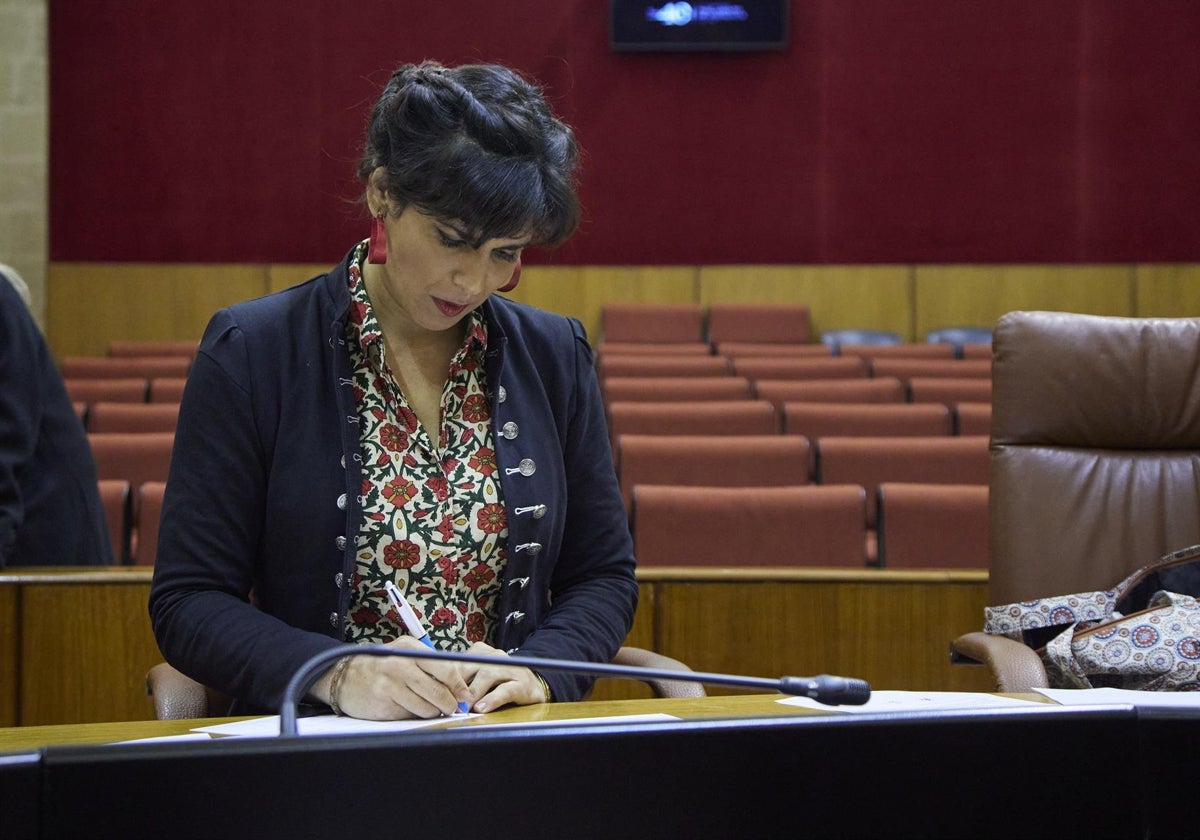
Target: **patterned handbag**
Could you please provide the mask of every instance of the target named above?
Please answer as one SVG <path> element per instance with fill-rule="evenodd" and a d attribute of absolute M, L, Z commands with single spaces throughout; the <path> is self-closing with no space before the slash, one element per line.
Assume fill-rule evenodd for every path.
<path fill-rule="evenodd" d="M 1112 687 L 1139 690 L 1176 691 L 1200 689 L 1200 544 L 1168 554 L 1158 561 L 1135 572 L 1109 590 L 1051 597 L 1032 601 L 985 608 L 985 632 L 1014 639 L 1035 648 L 1044 663 L 1051 688 Z"/>

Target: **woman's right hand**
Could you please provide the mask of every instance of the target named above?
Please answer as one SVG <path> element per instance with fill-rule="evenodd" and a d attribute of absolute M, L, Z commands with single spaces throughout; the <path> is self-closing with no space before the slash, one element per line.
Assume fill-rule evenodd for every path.
<path fill-rule="evenodd" d="M 456 713 L 461 702 L 471 705 L 473 699 L 459 663 L 397 656 L 351 656 L 339 681 L 337 704 L 343 714 L 357 718 L 375 720 L 389 720 L 411 718 L 431 718 Z M 311 693 L 328 704 L 335 665 L 322 675 Z M 419 651 L 428 649 L 412 636 L 402 636 L 388 645 Z"/>

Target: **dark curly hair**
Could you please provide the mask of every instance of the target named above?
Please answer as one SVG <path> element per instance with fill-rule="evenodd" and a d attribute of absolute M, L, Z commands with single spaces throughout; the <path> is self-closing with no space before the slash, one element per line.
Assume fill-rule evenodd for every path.
<path fill-rule="evenodd" d="M 539 88 L 505 66 L 481 64 L 446 67 L 434 61 L 402 65 L 393 74 L 372 110 L 358 174 L 366 182 L 380 166 L 386 170 L 385 192 L 403 208 L 411 204 L 436 218 L 463 223 L 479 243 L 495 238 L 514 238 L 531 232 L 533 245 L 556 245 L 571 235 L 579 224 L 580 210 L 574 182 L 579 156 L 572 130 L 552 114 Z"/>

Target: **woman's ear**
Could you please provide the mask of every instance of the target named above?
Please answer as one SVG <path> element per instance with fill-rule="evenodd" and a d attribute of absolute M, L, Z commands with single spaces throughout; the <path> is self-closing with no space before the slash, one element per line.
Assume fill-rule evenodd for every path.
<path fill-rule="evenodd" d="M 386 186 L 387 182 L 387 169 L 381 166 L 373 170 L 368 179 L 366 194 L 368 208 L 372 216 L 385 215 L 390 208 Z"/>

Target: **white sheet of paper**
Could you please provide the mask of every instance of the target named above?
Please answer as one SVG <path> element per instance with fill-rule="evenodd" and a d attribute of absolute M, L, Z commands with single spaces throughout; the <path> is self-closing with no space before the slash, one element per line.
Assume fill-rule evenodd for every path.
<path fill-rule="evenodd" d="M 652 713 L 650 714 L 635 714 L 625 715 L 548 720 L 529 722 L 511 722 L 491 724 L 474 724 L 471 729 L 488 728 L 507 728 L 567 725 L 573 725 L 618 722 L 623 723 L 658 722 L 681 720 L 676 716 L 664 713 Z"/>
<path fill-rule="evenodd" d="M 1042 688 L 1035 691 L 1063 705 L 1129 705 L 1146 707 L 1150 706 L 1200 709 L 1200 692 L 1176 692 L 1138 691 L 1113 688 L 1081 689 L 1060 689 Z"/>
<path fill-rule="evenodd" d="M 963 709 L 980 709 L 1046 705 L 1038 702 L 974 692 L 925 692 L 903 691 L 873 691 L 866 705 L 827 705 L 805 697 L 790 697 L 775 701 L 782 704 L 815 709 L 829 712 L 870 713 L 924 712 Z"/>
<path fill-rule="evenodd" d="M 387 721 L 371 721 L 329 714 L 297 719 L 297 731 L 301 736 L 314 735 L 400 732 L 444 723 L 446 718 Z M 198 728 L 192 731 L 225 737 L 272 737 L 280 734 L 280 717 L 276 715 Z M 458 718 L 478 717 L 478 714 L 470 713 L 454 716 Z"/>
<path fill-rule="evenodd" d="M 211 740 L 211 736 L 206 733 L 202 733 L 194 731 L 189 733 L 166 736 L 158 736 L 114 742 L 126 744 L 133 743 L 149 743 L 204 740 L 205 741 Z"/>

